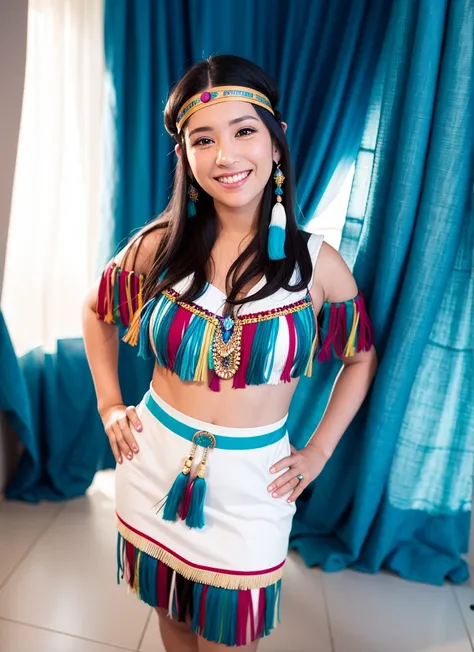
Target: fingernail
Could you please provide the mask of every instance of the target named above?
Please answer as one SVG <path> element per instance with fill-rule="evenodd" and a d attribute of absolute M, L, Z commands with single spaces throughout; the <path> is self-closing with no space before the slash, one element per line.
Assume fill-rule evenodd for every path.
<path fill-rule="evenodd" d="M 275 467 L 271 467 L 270 469 L 270 473 L 274 473 L 275 471 Z"/>
<path fill-rule="evenodd" d="M 128 459 L 131 460 L 133 456 L 131 453 L 127 455 Z"/>
<path fill-rule="evenodd" d="M 291 503 L 292 501 L 289 497 L 287 500 L 288 503 Z"/>
<path fill-rule="evenodd" d="M 274 486 L 272 485 L 271 484 L 268 488 L 269 493 L 270 492 L 274 490 Z"/>
<path fill-rule="evenodd" d="M 118 461 L 119 464 L 122 464 L 122 458 L 119 458 Z"/>
<path fill-rule="evenodd" d="M 278 498 L 278 494 L 279 493 L 275 492 L 271 495 L 276 498 L 277 496 Z"/>
<path fill-rule="evenodd" d="M 133 450 L 136 454 L 138 451 L 138 447 L 133 447 Z"/>
<path fill-rule="evenodd" d="M 140 425 L 138 425 L 136 429 L 137 431 L 141 432 L 142 430 L 142 426 Z"/>

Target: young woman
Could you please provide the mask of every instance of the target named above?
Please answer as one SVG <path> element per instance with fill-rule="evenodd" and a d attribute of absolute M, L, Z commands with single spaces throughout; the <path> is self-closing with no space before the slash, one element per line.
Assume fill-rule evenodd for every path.
<path fill-rule="evenodd" d="M 337 252 L 318 237 L 298 230 L 294 212 L 294 190 L 285 124 L 280 118 L 276 85 L 257 65 L 235 56 L 217 56 L 193 66 L 171 93 L 165 111 L 165 126 L 176 142 L 177 164 L 173 194 L 164 214 L 143 229 L 109 265 L 84 306 L 84 332 L 87 352 L 98 398 L 98 408 L 118 464 L 116 472 L 116 505 L 119 573 L 142 600 L 157 609 L 165 648 L 171 652 L 208 652 L 234 646 L 253 651 L 278 622 L 281 584 L 296 498 L 321 472 L 366 395 L 377 366 L 370 324 L 353 276 Z M 344 362 L 326 411 L 307 446 L 299 451 L 291 448 L 285 424 L 289 406 L 300 376 L 311 374 L 312 365 L 335 354 Z M 138 408 L 124 406 L 117 375 L 118 324 L 127 327 L 125 340 L 156 361 L 150 388 Z"/>

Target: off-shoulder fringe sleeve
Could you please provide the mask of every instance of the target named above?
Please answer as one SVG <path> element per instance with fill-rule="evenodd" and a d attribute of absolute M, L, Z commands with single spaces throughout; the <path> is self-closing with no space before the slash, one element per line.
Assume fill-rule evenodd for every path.
<path fill-rule="evenodd" d="M 123 340 L 135 346 L 138 340 L 139 318 L 143 305 L 143 287 L 145 279 L 145 275 L 125 270 L 112 261 L 103 272 L 99 286 L 96 311 L 98 319 L 110 324 L 115 324 L 128 330 Z"/>
<path fill-rule="evenodd" d="M 350 357 L 361 351 L 369 351 L 373 344 L 373 328 L 367 312 L 363 295 L 359 293 L 354 299 L 339 303 L 331 303 L 325 302 L 318 318 L 320 337 L 320 348 L 317 356 L 319 361 L 324 361 L 335 358 Z"/>

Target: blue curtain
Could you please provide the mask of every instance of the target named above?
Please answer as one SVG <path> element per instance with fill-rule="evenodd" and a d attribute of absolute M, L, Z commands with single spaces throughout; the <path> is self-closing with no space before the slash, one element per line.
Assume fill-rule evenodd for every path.
<path fill-rule="evenodd" d="M 37 453 L 32 434 L 32 417 L 26 383 L 7 328 L 2 312 L 0 312 L 0 411 L 4 412 L 13 430 L 24 444 L 27 452 L 24 457 L 28 459 L 26 463 L 30 465 L 30 468 L 35 466 L 37 462 Z"/>
<path fill-rule="evenodd" d="M 241 0 L 237 3 L 230 0 L 114 0 L 105 4 L 105 40 L 106 64 L 112 80 L 112 113 L 109 121 L 115 144 L 110 161 L 115 187 L 106 228 L 111 235 L 108 251 L 164 208 L 168 200 L 174 165 L 173 143 L 163 127 L 163 110 L 170 88 L 192 64 L 212 54 L 229 53 L 247 57 L 259 64 L 277 80 L 281 91 L 281 113 L 289 125 L 288 136 L 296 169 L 302 224 L 316 212 L 336 192 L 358 153 L 376 64 L 382 44 L 392 2 L 337 0 L 300 0 L 294 3 L 283 0 Z"/>
<path fill-rule="evenodd" d="M 234 53 L 252 58 L 279 80 L 282 95 L 281 109 L 289 125 L 289 137 L 298 175 L 302 223 L 338 189 L 340 181 L 357 156 L 373 77 L 388 19 L 390 2 L 337 0 L 330 3 L 319 0 L 300 0 L 296 4 L 277 0 L 242 0 L 238 3 L 225 0 L 116 0 L 105 3 L 105 49 L 111 112 L 107 115 L 108 139 L 106 168 L 109 175 L 110 205 L 103 223 L 101 265 L 128 235 L 164 208 L 169 195 L 174 161 L 172 142 L 163 127 L 163 108 L 171 86 L 196 61 L 214 53 Z M 19 433 L 26 448 L 20 467 L 7 492 L 8 497 L 30 500 L 67 498 L 84 493 L 98 469 L 114 465 L 97 413 L 94 394 L 81 340 L 61 340 L 54 354 L 35 349 L 20 361 L 30 418 L 28 427 Z M 151 365 L 136 358 L 135 351 L 124 345 L 120 351 L 120 374 L 125 403 L 137 403 L 151 378 Z"/>
<path fill-rule="evenodd" d="M 292 546 L 300 551 L 308 565 L 319 565 L 329 572 L 349 566 L 369 573 L 386 567 L 408 579 L 438 584 L 447 579 L 458 583 L 468 579 L 467 565 L 460 555 L 467 551 L 471 510 L 474 451 L 473 365 L 474 221 L 472 188 L 473 174 L 473 63 L 474 5 L 472 0 L 427 1 L 396 0 L 370 103 L 366 127 L 358 159 L 341 251 L 368 297 L 381 362 L 371 395 L 323 473 L 301 499 L 292 534 Z M 296 442 L 303 446 L 321 415 L 338 367 L 329 365 L 299 387 L 291 408 L 291 426 Z"/>
<path fill-rule="evenodd" d="M 36 502 L 40 500 L 62 500 L 83 495 L 91 483 L 97 471 L 116 466 L 97 411 L 95 393 L 81 338 L 59 340 L 55 352 L 46 352 L 41 348 L 36 348 L 19 359 L 15 355 L 5 323 L 0 321 L 0 360 L 3 378 L 9 380 L 0 384 L 0 410 L 5 410 L 13 429 L 19 437 L 25 448 L 18 469 L 5 491 L 7 498 Z M 143 396 L 151 376 L 150 364 L 136 364 L 135 351 L 124 349 L 120 354 L 119 367 L 122 372 L 122 389 L 125 402 L 131 404 L 139 391 Z"/>

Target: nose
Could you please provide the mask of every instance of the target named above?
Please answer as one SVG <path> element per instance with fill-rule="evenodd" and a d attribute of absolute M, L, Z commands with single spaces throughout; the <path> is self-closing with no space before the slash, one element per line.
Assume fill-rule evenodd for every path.
<path fill-rule="evenodd" d="M 238 162 L 238 157 L 237 153 L 230 142 L 221 142 L 219 146 L 216 162 L 217 166 L 227 168 Z"/>

